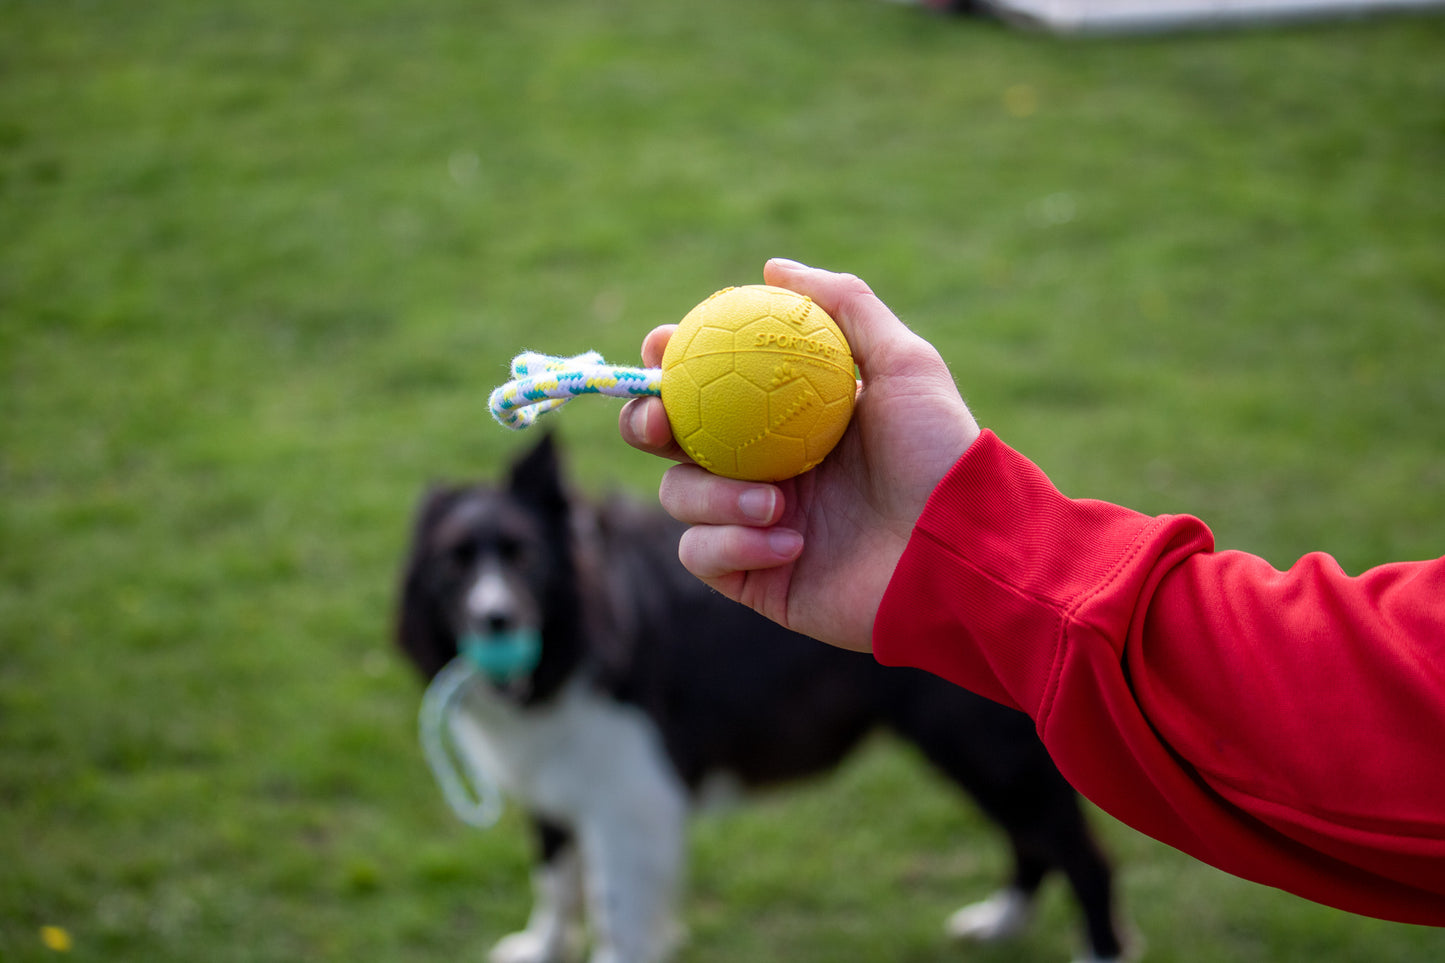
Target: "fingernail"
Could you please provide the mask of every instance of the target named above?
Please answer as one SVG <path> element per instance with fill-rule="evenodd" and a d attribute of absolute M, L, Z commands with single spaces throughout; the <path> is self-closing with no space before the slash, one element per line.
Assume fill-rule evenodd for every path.
<path fill-rule="evenodd" d="M 773 263 L 788 269 L 805 270 L 809 270 L 808 266 L 794 260 L 785 258 L 772 258 Z"/>
<path fill-rule="evenodd" d="M 645 433 L 646 421 L 645 406 L 641 404 L 632 404 L 629 414 L 629 427 L 634 441 L 645 443 L 646 439 Z"/>
<path fill-rule="evenodd" d="M 738 507 L 743 514 L 754 521 L 765 523 L 771 521 L 776 501 L 776 492 L 773 488 L 758 487 L 744 490 L 738 497 Z"/>
<path fill-rule="evenodd" d="M 767 536 L 769 548 L 778 557 L 784 559 L 795 557 L 801 550 L 803 543 L 803 538 L 801 534 L 789 529 L 776 528 L 769 531 Z"/>

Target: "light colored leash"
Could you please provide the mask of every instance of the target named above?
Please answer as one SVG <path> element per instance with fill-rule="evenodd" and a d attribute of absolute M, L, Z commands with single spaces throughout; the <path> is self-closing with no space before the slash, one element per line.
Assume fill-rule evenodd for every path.
<path fill-rule="evenodd" d="M 459 654 L 434 677 L 423 697 L 419 718 L 420 738 L 426 758 L 447 802 L 457 817 L 470 825 L 485 829 L 495 825 L 503 812 L 504 800 L 500 787 L 492 774 L 469 754 L 454 745 L 449 723 L 449 714 L 455 710 L 453 704 L 469 685 L 482 683 L 480 672 L 473 661 L 464 654 Z"/>

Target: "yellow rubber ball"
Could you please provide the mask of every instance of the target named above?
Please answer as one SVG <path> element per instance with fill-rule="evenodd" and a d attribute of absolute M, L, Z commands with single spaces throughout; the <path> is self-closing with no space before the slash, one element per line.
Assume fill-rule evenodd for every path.
<path fill-rule="evenodd" d="M 699 465 L 721 476 L 756 481 L 777 481 L 803 473 L 818 464 L 840 440 L 851 418 L 856 392 L 856 373 L 849 345 L 832 318 L 811 299 L 785 289 L 763 285 L 748 285 L 720 290 L 686 314 L 667 346 L 662 362 L 661 395 L 674 437 Z"/>

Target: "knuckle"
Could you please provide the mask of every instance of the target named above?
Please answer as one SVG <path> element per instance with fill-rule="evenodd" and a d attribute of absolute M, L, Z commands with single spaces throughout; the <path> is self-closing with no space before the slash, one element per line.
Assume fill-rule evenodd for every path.
<path fill-rule="evenodd" d="M 698 504 L 696 479 L 694 477 L 700 470 L 695 465 L 678 464 L 664 472 L 659 487 L 659 501 L 667 512 L 682 521 L 692 521 L 696 518 Z"/>
<path fill-rule="evenodd" d="M 684 532 L 678 543 L 678 556 L 685 569 L 699 578 L 707 578 L 716 574 L 709 547 L 709 530 L 701 528 L 693 527 Z"/>

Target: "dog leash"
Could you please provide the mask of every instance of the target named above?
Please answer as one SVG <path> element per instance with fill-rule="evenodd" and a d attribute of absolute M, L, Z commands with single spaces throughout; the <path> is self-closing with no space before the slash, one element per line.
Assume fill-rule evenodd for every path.
<path fill-rule="evenodd" d="M 449 806 L 457 817 L 467 824 L 483 829 L 490 828 L 500 819 L 504 806 L 503 794 L 495 778 L 475 759 L 452 744 L 448 719 L 453 703 L 468 685 L 479 681 L 479 668 L 464 654 L 459 654 L 440 671 L 428 686 L 423 697 L 419 719 L 420 736 L 425 756 Z"/>
<path fill-rule="evenodd" d="M 489 397 L 489 407 L 494 418 L 505 427 L 518 430 L 530 427 L 538 416 L 582 395 L 597 394 L 621 398 L 660 396 L 661 369 L 629 367 L 608 364 L 597 351 L 589 351 L 573 357 L 554 356 L 526 351 L 512 359 L 511 380 L 495 389 Z"/>

